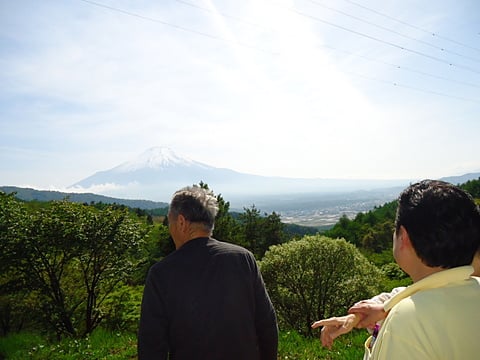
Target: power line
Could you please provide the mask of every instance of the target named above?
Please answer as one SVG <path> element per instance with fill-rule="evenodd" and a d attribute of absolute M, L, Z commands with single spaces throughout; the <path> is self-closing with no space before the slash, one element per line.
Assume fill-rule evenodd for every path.
<path fill-rule="evenodd" d="M 336 28 L 349 32 L 368 39 L 382 43 L 386 45 L 418 55 L 439 62 L 455 67 L 470 71 L 477 74 L 480 74 L 480 72 L 472 68 L 465 66 L 453 63 L 449 61 L 427 54 L 423 52 L 411 49 L 394 43 L 389 41 L 385 40 L 354 30 L 331 22 L 317 17 L 312 15 L 306 14 L 300 11 L 295 8 L 286 8 L 286 9 L 303 17 L 309 18 L 315 21 L 317 21 Z"/>
<path fill-rule="evenodd" d="M 453 51 L 447 49 L 428 42 L 401 33 L 397 31 L 391 29 L 366 20 L 356 16 L 349 14 L 345 12 L 323 4 L 313 0 L 306 0 L 316 5 L 327 9 L 334 12 L 338 13 L 356 20 L 370 25 L 378 28 L 383 30 L 411 40 L 415 41 L 427 46 L 434 48 L 443 52 L 449 53 L 457 56 L 478 62 L 480 62 L 480 59 L 475 58 Z"/>
<path fill-rule="evenodd" d="M 399 87 L 420 92 L 454 99 L 480 104 L 480 99 L 474 99 L 456 96 L 430 90 L 427 90 L 412 86 L 386 80 L 384 80 L 356 73 L 346 72 L 356 76 L 361 77 L 365 79 L 371 80 L 382 83 L 394 86 L 395 87 Z"/>
<path fill-rule="evenodd" d="M 359 7 L 376 14 L 397 22 L 401 24 L 405 25 L 422 32 L 426 33 L 430 35 L 456 44 L 470 49 L 475 50 L 480 52 L 480 48 L 475 47 L 471 46 L 450 38 L 441 35 L 435 32 L 430 31 L 409 23 L 398 19 L 391 16 L 368 7 L 351 0 L 343 0 L 345 1 Z"/>
<path fill-rule="evenodd" d="M 95 6 L 100 7 L 144 20 L 152 22 L 159 23 L 163 25 L 172 27 L 176 29 L 224 42 L 233 43 L 255 50 L 265 52 L 274 55 L 279 55 L 279 53 L 268 51 L 264 49 L 239 42 L 233 41 L 209 34 L 180 26 L 164 21 L 135 13 L 89 0 L 79 0 Z M 367 79 L 389 84 L 400 87 L 440 96 L 477 103 L 480 103 L 480 101 L 446 94 L 438 92 L 422 89 L 385 80 L 378 79 L 355 73 L 349 72 L 348 73 Z M 397 65 L 373 59 L 346 51 L 324 45 L 323 47 L 331 48 L 336 51 L 340 51 L 369 60 L 378 62 L 404 70 L 411 71 L 428 76 L 435 77 L 443 80 L 455 82 L 470 86 L 477 87 L 479 86 L 469 83 L 461 82 L 422 72 Z M 353 30 L 342 27 L 338 25 L 327 22 L 327 23 L 351 32 L 358 33 Z M 175 0 L 179 2 L 187 3 L 181 0 Z M 325 22 L 320 19 L 314 18 L 321 22 Z M 374 39 L 383 42 L 382 40 L 371 37 Z M 397 45 L 391 44 L 396 47 L 403 48 Z M 250 25 L 256 25 L 258 24 L 250 23 Z M 370 38 L 369 34 L 364 36 L 366 36 Z M 307 15 L 299 13 L 303 16 Z M 242 20 L 238 18 L 235 20 Z M 246 23 L 250 22 L 242 21 Z"/>
<path fill-rule="evenodd" d="M 90 0 L 79 0 L 86 3 L 135 17 L 145 20 L 158 23 L 184 31 L 224 42 L 237 44 L 237 45 L 263 52 L 271 53 L 277 55 L 277 53 L 237 41 L 227 39 L 220 37 L 174 24 L 161 20 L 142 15 L 103 4 Z M 377 38 L 373 36 L 356 31 L 307 14 L 301 12 L 294 8 L 287 8 L 287 10 L 291 11 L 301 16 L 335 27 L 372 40 L 409 52 L 452 66 L 460 68 L 479 74 L 480 72 L 472 68 L 452 63 L 446 60 L 404 47 L 388 41 Z"/>
<path fill-rule="evenodd" d="M 369 61 L 375 62 L 390 66 L 400 70 L 407 71 L 442 80 L 472 87 L 480 88 L 480 86 L 470 83 L 456 80 L 432 74 L 421 71 L 415 69 L 394 64 L 375 59 L 350 52 L 343 50 L 330 46 L 324 45 L 320 45 L 320 46 L 332 49 L 336 51 L 347 53 L 347 54 L 365 59 Z M 208 8 L 202 7 L 184 0 L 174 0 L 182 4 L 205 11 L 209 13 L 216 14 L 226 18 L 232 19 L 241 23 L 260 28 L 273 33 L 277 32 L 274 29 L 268 28 L 262 25 L 222 12 L 218 11 L 214 11 Z M 350 17 L 350 15 L 334 9 L 323 5 L 313 0 L 308 0 L 315 4 L 325 7 L 346 15 Z M 370 23 L 372 25 L 377 26 L 376 24 Z M 360 21 L 369 22 L 359 19 Z M 416 40 L 421 42 L 421 40 Z"/>
<path fill-rule="evenodd" d="M 418 74 L 428 77 L 434 78 L 445 81 L 480 89 L 480 84 L 474 84 L 469 82 L 461 81 L 437 75 L 422 71 L 412 68 L 396 64 L 373 58 L 364 55 L 360 55 L 352 52 L 327 45 L 321 45 L 321 46 L 332 50 L 337 52 L 341 52 L 346 54 L 352 56 L 364 59 L 368 61 L 374 62 L 389 66 L 399 70 L 401 70 Z"/>
<path fill-rule="evenodd" d="M 134 17 L 152 22 L 159 23 L 163 25 L 168 26 L 173 28 L 205 37 L 216 40 L 224 42 L 231 43 L 244 47 L 259 51 L 264 52 L 275 54 L 271 52 L 264 49 L 253 46 L 237 41 L 227 39 L 214 35 L 195 30 L 174 24 L 161 20 L 142 15 L 129 11 L 103 4 L 94 1 L 88 0 L 79 0 L 92 5 L 110 10 Z"/>
<path fill-rule="evenodd" d="M 252 26 L 260 28 L 269 31 L 274 31 L 270 28 L 268 28 L 264 26 L 238 17 L 221 12 L 217 12 L 205 7 L 200 6 L 183 0 L 174 0 L 182 4 L 195 8 L 214 14 L 217 14 L 223 17 L 232 19 L 239 22 Z"/>

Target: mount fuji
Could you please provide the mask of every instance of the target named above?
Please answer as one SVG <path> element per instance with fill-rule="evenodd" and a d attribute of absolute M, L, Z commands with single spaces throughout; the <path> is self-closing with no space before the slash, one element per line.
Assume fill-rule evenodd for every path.
<path fill-rule="evenodd" d="M 260 196 L 275 196 L 288 197 L 288 194 L 300 194 L 304 196 L 310 194 L 342 193 L 356 191 L 368 191 L 395 187 L 395 194 L 398 194 L 397 187 L 404 187 L 410 180 L 357 180 L 335 179 L 308 179 L 260 176 L 242 173 L 223 168 L 218 168 L 177 155 L 171 149 L 164 147 L 155 147 L 147 150 L 135 158 L 119 165 L 109 170 L 100 171 L 74 184 L 69 188 L 78 191 L 88 191 L 108 196 L 120 197 L 128 199 L 143 199 L 157 201 L 168 201 L 173 193 L 180 188 L 188 185 L 197 184 L 201 181 L 207 184 L 217 194 L 221 194 L 227 200 L 240 206 L 247 206 L 253 203 L 258 204 Z"/>

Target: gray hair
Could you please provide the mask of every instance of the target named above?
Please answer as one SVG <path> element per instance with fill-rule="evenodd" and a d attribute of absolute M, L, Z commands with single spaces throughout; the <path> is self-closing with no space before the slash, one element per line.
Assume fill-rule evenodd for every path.
<path fill-rule="evenodd" d="M 209 232 L 213 231 L 215 219 L 218 211 L 218 202 L 212 191 L 203 188 L 197 185 L 184 187 L 173 194 L 169 209 L 170 214 L 175 218 L 181 214 L 187 220 L 194 223 L 202 223 Z"/>

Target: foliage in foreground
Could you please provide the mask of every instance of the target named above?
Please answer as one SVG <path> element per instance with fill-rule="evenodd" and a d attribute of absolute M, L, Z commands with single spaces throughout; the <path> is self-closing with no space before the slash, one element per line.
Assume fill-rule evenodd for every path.
<path fill-rule="evenodd" d="M 4 357 L 7 360 L 22 360 L 26 359 L 35 360 L 86 360 L 90 359 L 127 360 L 137 359 L 136 351 L 136 336 L 131 333 L 109 332 L 98 327 L 90 336 L 83 339 L 66 338 L 59 342 L 48 341 L 45 337 L 35 334 L 26 332 L 9 335 L 0 339 L 0 358 Z M 363 355 L 363 344 L 367 336 L 367 332 L 360 330 L 354 331 L 337 339 L 331 350 L 323 348 L 318 338 L 306 338 L 294 331 L 282 331 L 279 335 L 279 346 L 278 359 L 285 360 L 338 360 L 361 359 Z"/>
<path fill-rule="evenodd" d="M 262 274 L 279 319 L 279 323 L 282 328 L 294 329 L 305 335 L 312 335 L 311 324 L 316 320 L 344 314 L 351 305 L 357 301 L 367 299 L 380 292 L 384 276 L 382 272 L 365 258 L 355 246 L 342 239 L 332 239 L 319 235 L 314 236 L 306 236 L 300 240 L 291 241 L 281 245 L 272 246 L 266 253 L 260 264 Z"/>
<path fill-rule="evenodd" d="M 0 256 L 1 261 L 7 272 L 1 275 L 1 285 L 11 297 L 10 304 L 18 299 L 20 293 L 36 294 L 36 304 L 37 314 L 44 326 L 56 331 L 57 336 L 67 335 L 72 336 L 88 334 L 98 326 L 104 317 L 103 304 L 122 282 L 128 279 L 138 264 L 142 260 L 139 256 L 146 232 L 136 219 L 132 218 L 127 210 L 120 210 L 113 207 L 98 210 L 90 206 L 63 201 L 53 202 L 47 207 L 34 211 L 28 211 L 20 202 L 15 202 L 11 196 L 0 193 L 0 203 L 2 210 L 0 217 L 0 225 L 3 230 L 0 239 L 4 249 Z M 2 321 L 13 314 L 5 314 L 2 310 Z M 8 302 L 6 297 L 1 297 L 2 303 Z M 2 330 L 6 333 L 9 325 Z"/>

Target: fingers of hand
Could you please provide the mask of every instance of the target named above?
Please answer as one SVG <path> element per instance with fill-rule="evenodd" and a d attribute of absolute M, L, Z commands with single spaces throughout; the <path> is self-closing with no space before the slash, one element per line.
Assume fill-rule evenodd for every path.
<path fill-rule="evenodd" d="M 320 320 L 315 322 L 310 326 L 313 328 L 317 328 L 321 326 L 335 326 L 342 325 L 342 322 L 335 317 L 332 317 L 332 318 Z"/>
<path fill-rule="evenodd" d="M 337 327 L 328 326 L 324 326 L 321 331 L 320 340 L 321 340 L 322 346 L 327 347 L 329 350 L 333 344 L 334 337 L 332 336 L 332 332 L 334 332 L 336 328 Z"/>

